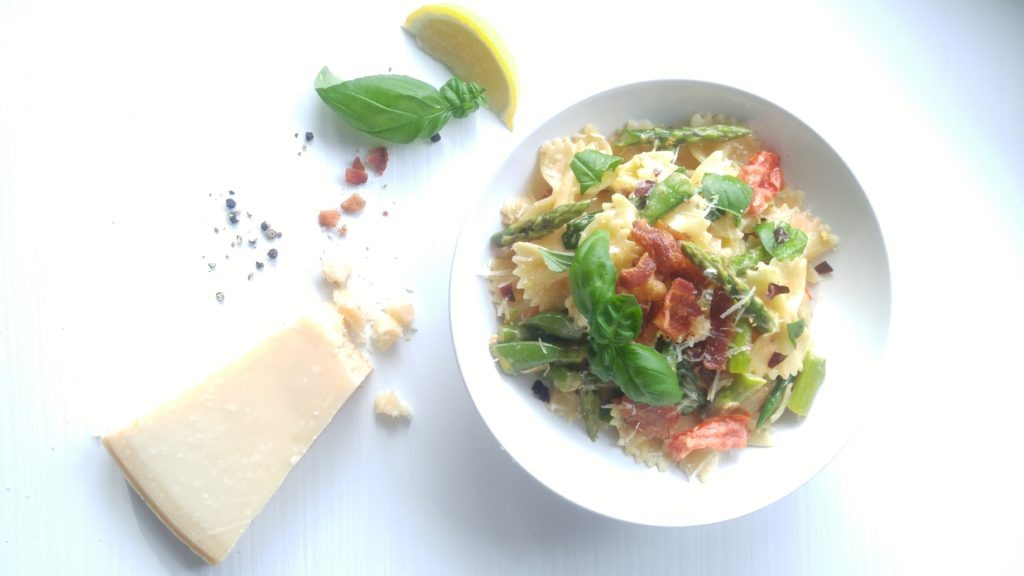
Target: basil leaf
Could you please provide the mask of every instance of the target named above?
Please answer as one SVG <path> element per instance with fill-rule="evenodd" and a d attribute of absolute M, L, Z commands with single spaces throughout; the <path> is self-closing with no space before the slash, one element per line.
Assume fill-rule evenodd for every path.
<path fill-rule="evenodd" d="M 597 303 L 590 326 L 590 338 L 596 343 L 601 345 L 620 346 L 628 344 L 636 338 L 640 331 L 643 319 L 643 313 L 635 297 L 631 294 L 616 294 Z"/>
<path fill-rule="evenodd" d="M 795 322 L 787 324 L 787 334 L 791 343 L 796 347 L 796 341 L 803 333 L 805 329 L 805 323 L 802 319 Z"/>
<path fill-rule="evenodd" d="M 420 138 L 427 138 L 439 132 L 452 116 L 463 117 L 486 102 L 483 87 L 454 78 L 447 83 L 440 92 L 425 82 L 403 75 L 375 75 L 343 81 L 324 67 L 316 78 L 314 86 L 321 99 L 348 124 L 357 130 L 392 142 L 407 143 Z"/>
<path fill-rule="evenodd" d="M 677 376 L 676 371 L 662 355 L 652 348 L 638 343 L 630 344 L 612 349 L 611 366 L 615 382 L 631 400 L 656 406 L 672 405 L 682 400 L 682 393 Z"/>
<path fill-rule="evenodd" d="M 586 238 L 580 245 L 575 254 L 569 273 L 570 282 L 575 305 L 589 321 L 593 316 L 597 303 L 604 299 L 614 295 L 618 273 L 609 255 L 610 240 L 607 230 L 598 230 Z"/>
<path fill-rule="evenodd" d="M 753 191 L 746 183 L 735 177 L 708 173 L 703 176 L 698 193 L 705 198 L 713 207 L 707 217 L 712 220 L 716 220 L 724 213 L 729 213 L 739 217 L 746 211 L 753 196 Z"/>
<path fill-rule="evenodd" d="M 539 247 L 543 260 L 548 269 L 557 273 L 568 271 L 574 258 L 574 254 L 569 252 L 558 252 Z"/>
<path fill-rule="evenodd" d="M 603 346 L 595 342 L 590 342 L 588 346 L 588 359 L 590 371 L 600 379 L 606 381 L 614 381 L 614 364 L 617 358 L 617 349 L 614 347 Z"/>
<path fill-rule="evenodd" d="M 582 195 L 601 182 L 605 173 L 616 168 L 623 162 L 623 158 L 607 154 L 591 149 L 585 149 L 575 154 L 570 164 L 571 169 L 579 183 Z"/>
<path fill-rule="evenodd" d="M 795 228 L 784 222 L 762 222 L 755 226 L 754 230 L 760 239 L 764 247 L 771 256 L 781 261 L 795 258 L 803 254 L 807 244 L 808 238 L 802 230 Z"/>

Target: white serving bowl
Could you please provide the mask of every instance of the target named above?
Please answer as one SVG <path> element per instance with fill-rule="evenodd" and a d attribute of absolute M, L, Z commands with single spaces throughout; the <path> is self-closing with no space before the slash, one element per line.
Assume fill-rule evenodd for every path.
<path fill-rule="evenodd" d="M 504 449 L 531 475 L 564 498 L 602 515 L 636 523 L 660 526 L 700 525 L 735 518 L 774 503 L 812 478 L 843 448 L 859 422 L 868 417 L 866 401 L 881 379 L 878 369 L 887 338 L 890 310 L 890 279 L 882 234 L 863 189 L 835 151 L 807 125 L 777 106 L 757 96 L 726 86 L 690 80 L 660 80 L 618 87 L 583 100 L 545 122 L 514 149 L 469 212 L 454 253 L 450 293 L 451 328 L 457 359 L 468 390 L 481 416 Z M 523 195 L 536 169 L 537 151 L 545 140 L 569 136 L 591 123 L 608 137 L 628 120 L 649 120 L 659 125 L 686 125 L 693 112 L 721 113 L 754 130 L 764 146 L 780 155 L 787 185 L 804 190 L 807 208 L 824 220 L 841 239 L 837 250 L 826 258 L 836 271 L 817 288 L 812 329 L 816 350 L 827 358 L 828 374 L 809 416 L 801 421 L 788 416 L 777 423 L 772 448 L 746 448 L 725 454 L 709 482 L 703 483 L 673 467 L 665 473 L 636 463 L 616 445 L 612 434 L 603 433 L 595 444 L 587 437 L 580 422 L 572 423 L 550 412 L 530 391 L 533 378 L 504 376 L 492 359 L 487 346 L 499 323 L 482 274 L 492 256 L 491 234 L 500 229 L 500 208 L 504 200 Z"/>

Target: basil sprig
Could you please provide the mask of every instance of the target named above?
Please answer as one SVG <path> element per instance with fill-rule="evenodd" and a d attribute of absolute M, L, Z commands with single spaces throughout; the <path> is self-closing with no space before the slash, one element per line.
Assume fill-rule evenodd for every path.
<path fill-rule="evenodd" d="M 463 118 L 487 103 L 484 87 L 453 77 L 439 90 L 422 81 L 404 75 L 375 75 L 343 81 L 324 66 L 316 78 L 314 86 L 321 99 L 348 124 L 359 131 L 393 142 L 408 143 L 416 139 L 429 138 L 440 131 L 452 117 Z"/>
<path fill-rule="evenodd" d="M 602 181 L 605 173 L 615 169 L 623 162 L 623 158 L 607 154 L 591 149 L 584 149 L 574 155 L 570 163 L 570 167 L 580 185 L 580 193 L 584 194 Z"/>
<path fill-rule="evenodd" d="M 543 247 L 538 247 L 544 263 L 549 270 L 556 273 L 565 272 L 569 269 L 573 260 L 573 253 L 567 252 L 552 251 Z"/>
<path fill-rule="evenodd" d="M 793 227 L 784 222 L 762 222 L 755 226 L 754 230 L 765 249 L 774 258 L 781 261 L 795 258 L 803 254 L 808 241 L 806 234 L 802 230 Z"/>
<path fill-rule="evenodd" d="M 712 206 L 712 210 L 708 213 L 708 218 L 714 222 L 725 213 L 733 214 L 737 219 L 746 211 L 754 193 L 748 184 L 735 177 L 708 173 L 703 176 L 699 190 L 699 194 L 705 198 Z"/>
<path fill-rule="evenodd" d="M 640 332 L 642 321 L 642 311 L 634 295 L 615 295 L 617 272 L 609 256 L 610 237 L 606 230 L 598 230 L 586 238 L 577 249 L 569 273 L 573 297 L 577 307 L 588 320 L 590 327 L 588 355 L 591 371 L 600 378 L 613 381 L 631 400 L 652 405 L 670 405 L 680 402 L 682 395 L 675 369 L 662 354 L 648 346 L 633 342 Z"/>

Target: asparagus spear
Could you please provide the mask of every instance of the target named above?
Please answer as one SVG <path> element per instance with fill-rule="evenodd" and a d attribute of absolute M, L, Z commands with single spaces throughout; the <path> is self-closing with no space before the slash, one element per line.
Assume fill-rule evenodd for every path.
<path fill-rule="evenodd" d="M 772 257 L 763 246 L 759 245 L 755 247 L 735 256 L 729 262 L 730 266 L 735 274 L 741 274 L 754 267 L 761 262 L 768 262 Z"/>
<path fill-rule="evenodd" d="M 561 346 L 535 341 L 526 341 L 524 342 L 505 342 L 490 345 L 490 351 L 501 367 L 503 371 L 509 374 L 516 374 L 538 366 L 552 363 L 575 364 L 581 363 L 587 356 L 585 347 L 576 346 Z"/>
<path fill-rule="evenodd" d="M 776 328 L 776 321 L 760 298 L 750 293 L 750 289 L 745 282 L 732 273 L 728 265 L 718 256 L 706 252 L 691 242 L 681 241 L 681 248 L 696 265 L 705 270 L 710 269 L 715 272 L 721 285 L 726 289 L 730 296 L 737 300 L 749 297 L 745 311 L 751 316 L 753 324 L 764 333 L 774 332 Z"/>
<path fill-rule="evenodd" d="M 633 130 L 624 130 L 620 133 L 615 145 L 621 147 L 644 143 L 654 142 L 658 147 L 671 148 L 681 143 L 704 142 L 722 142 L 751 134 L 750 130 L 741 126 L 720 124 L 700 127 L 681 127 L 673 129 L 656 128 Z"/>
<path fill-rule="evenodd" d="M 756 427 L 758 429 L 764 426 L 767 422 L 778 409 L 785 395 L 786 390 L 793 382 L 793 377 L 787 378 L 777 378 L 772 389 L 763 405 L 757 420 Z"/>
<path fill-rule="evenodd" d="M 570 221 L 566 226 L 566 230 L 563 234 L 562 241 L 566 249 L 576 249 L 580 241 L 581 234 L 586 227 L 594 220 L 596 213 L 586 213 Z"/>
<path fill-rule="evenodd" d="M 542 312 L 523 320 L 523 326 L 540 332 L 545 334 L 566 340 L 575 341 L 579 341 L 584 339 L 586 334 L 586 329 L 578 327 L 574 321 L 568 314 L 555 312 Z"/>
<path fill-rule="evenodd" d="M 549 211 L 528 219 L 517 222 L 504 230 L 493 235 L 492 242 L 500 246 L 506 246 L 516 242 L 534 239 L 545 236 L 557 230 L 585 212 L 590 203 L 590 200 L 559 206 Z"/>
<path fill-rule="evenodd" d="M 793 386 L 793 390 L 787 405 L 790 410 L 801 416 L 806 416 L 810 409 L 816 394 L 825 377 L 825 359 L 808 352 L 804 358 L 802 370 L 796 378 Z"/>
<path fill-rule="evenodd" d="M 694 192 L 690 179 L 683 174 L 675 171 L 665 179 L 654 186 L 648 194 L 645 207 L 640 212 L 641 216 L 652 224 L 671 209 L 690 198 Z"/>
<path fill-rule="evenodd" d="M 601 421 L 600 417 L 601 401 L 596 391 L 591 387 L 585 387 L 580 390 L 580 401 L 583 418 L 587 434 L 592 441 L 596 441 Z"/>

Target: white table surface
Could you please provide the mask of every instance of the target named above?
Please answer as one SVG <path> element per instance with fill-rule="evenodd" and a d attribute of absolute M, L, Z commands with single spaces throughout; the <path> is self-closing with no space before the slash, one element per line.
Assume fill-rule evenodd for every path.
<path fill-rule="evenodd" d="M 1024 478 L 1020 472 L 1021 342 L 1024 242 L 1018 223 L 1024 212 L 1020 167 L 1024 152 L 1024 4 L 1012 0 L 826 3 L 622 3 L 614 10 L 591 3 L 545 3 L 541 10 L 506 3 L 475 6 L 503 33 L 518 63 L 522 89 L 516 130 L 510 134 L 486 111 L 448 125 L 439 144 L 393 146 L 389 172 L 364 187 L 370 204 L 343 241 L 321 234 L 312 215 L 342 199 L 345 162 L 373 145 L 332 118 L 312 90 L 312 78 L 325 63 L 346 78 L 394 70 L 440 85 L 447 77 L 443 67 L 421 54 L 398 26 L 416 3 L 299 2 L 273 10 L 255 2 L 0 1 L 0 574 L 586 573 L 821 574 L 1021 573 L 1024 569 Z M 768 508 L 722 524 L 686 529 L 657 529 L 618 523 L 577 508 L 533 480 L 504 454 L 473 409 L 454 361 L 446 315 L 449 261 L 461 218 L 460 201 L 480 191 L 503 154 L 548 116 L 588 94 L 622 83 L 661 77 L 703 78 L 753 91 L 796 113 L 834 145 L 866 188 L 885 232 L 893 278 L 893 317 L 886 364 L 873 410 L 845 451 L 806 487 Z M 222 565 L 208 568 L 164 529 L 126 484 L 96 436 L 197 380 L 324 295 L 317 283 L 318 256 L 332 244 L 351 249 L 364 276 L 389 278 L 387 289 L 412 288 L 419 303 L 416 337 L 376 360 L 377 370 L 337 416 Z M 246 281 L 256 252 L 230 246 L 222 203 L 231 188 L 242 207 L 282 230 L 279 262 Z M 416 411 L 409 425 L 388 425 L 372 415 L 372 396 L 393 386 Z M 310 130 L 316 138 L 304 155 L 294 133 Z"/>

